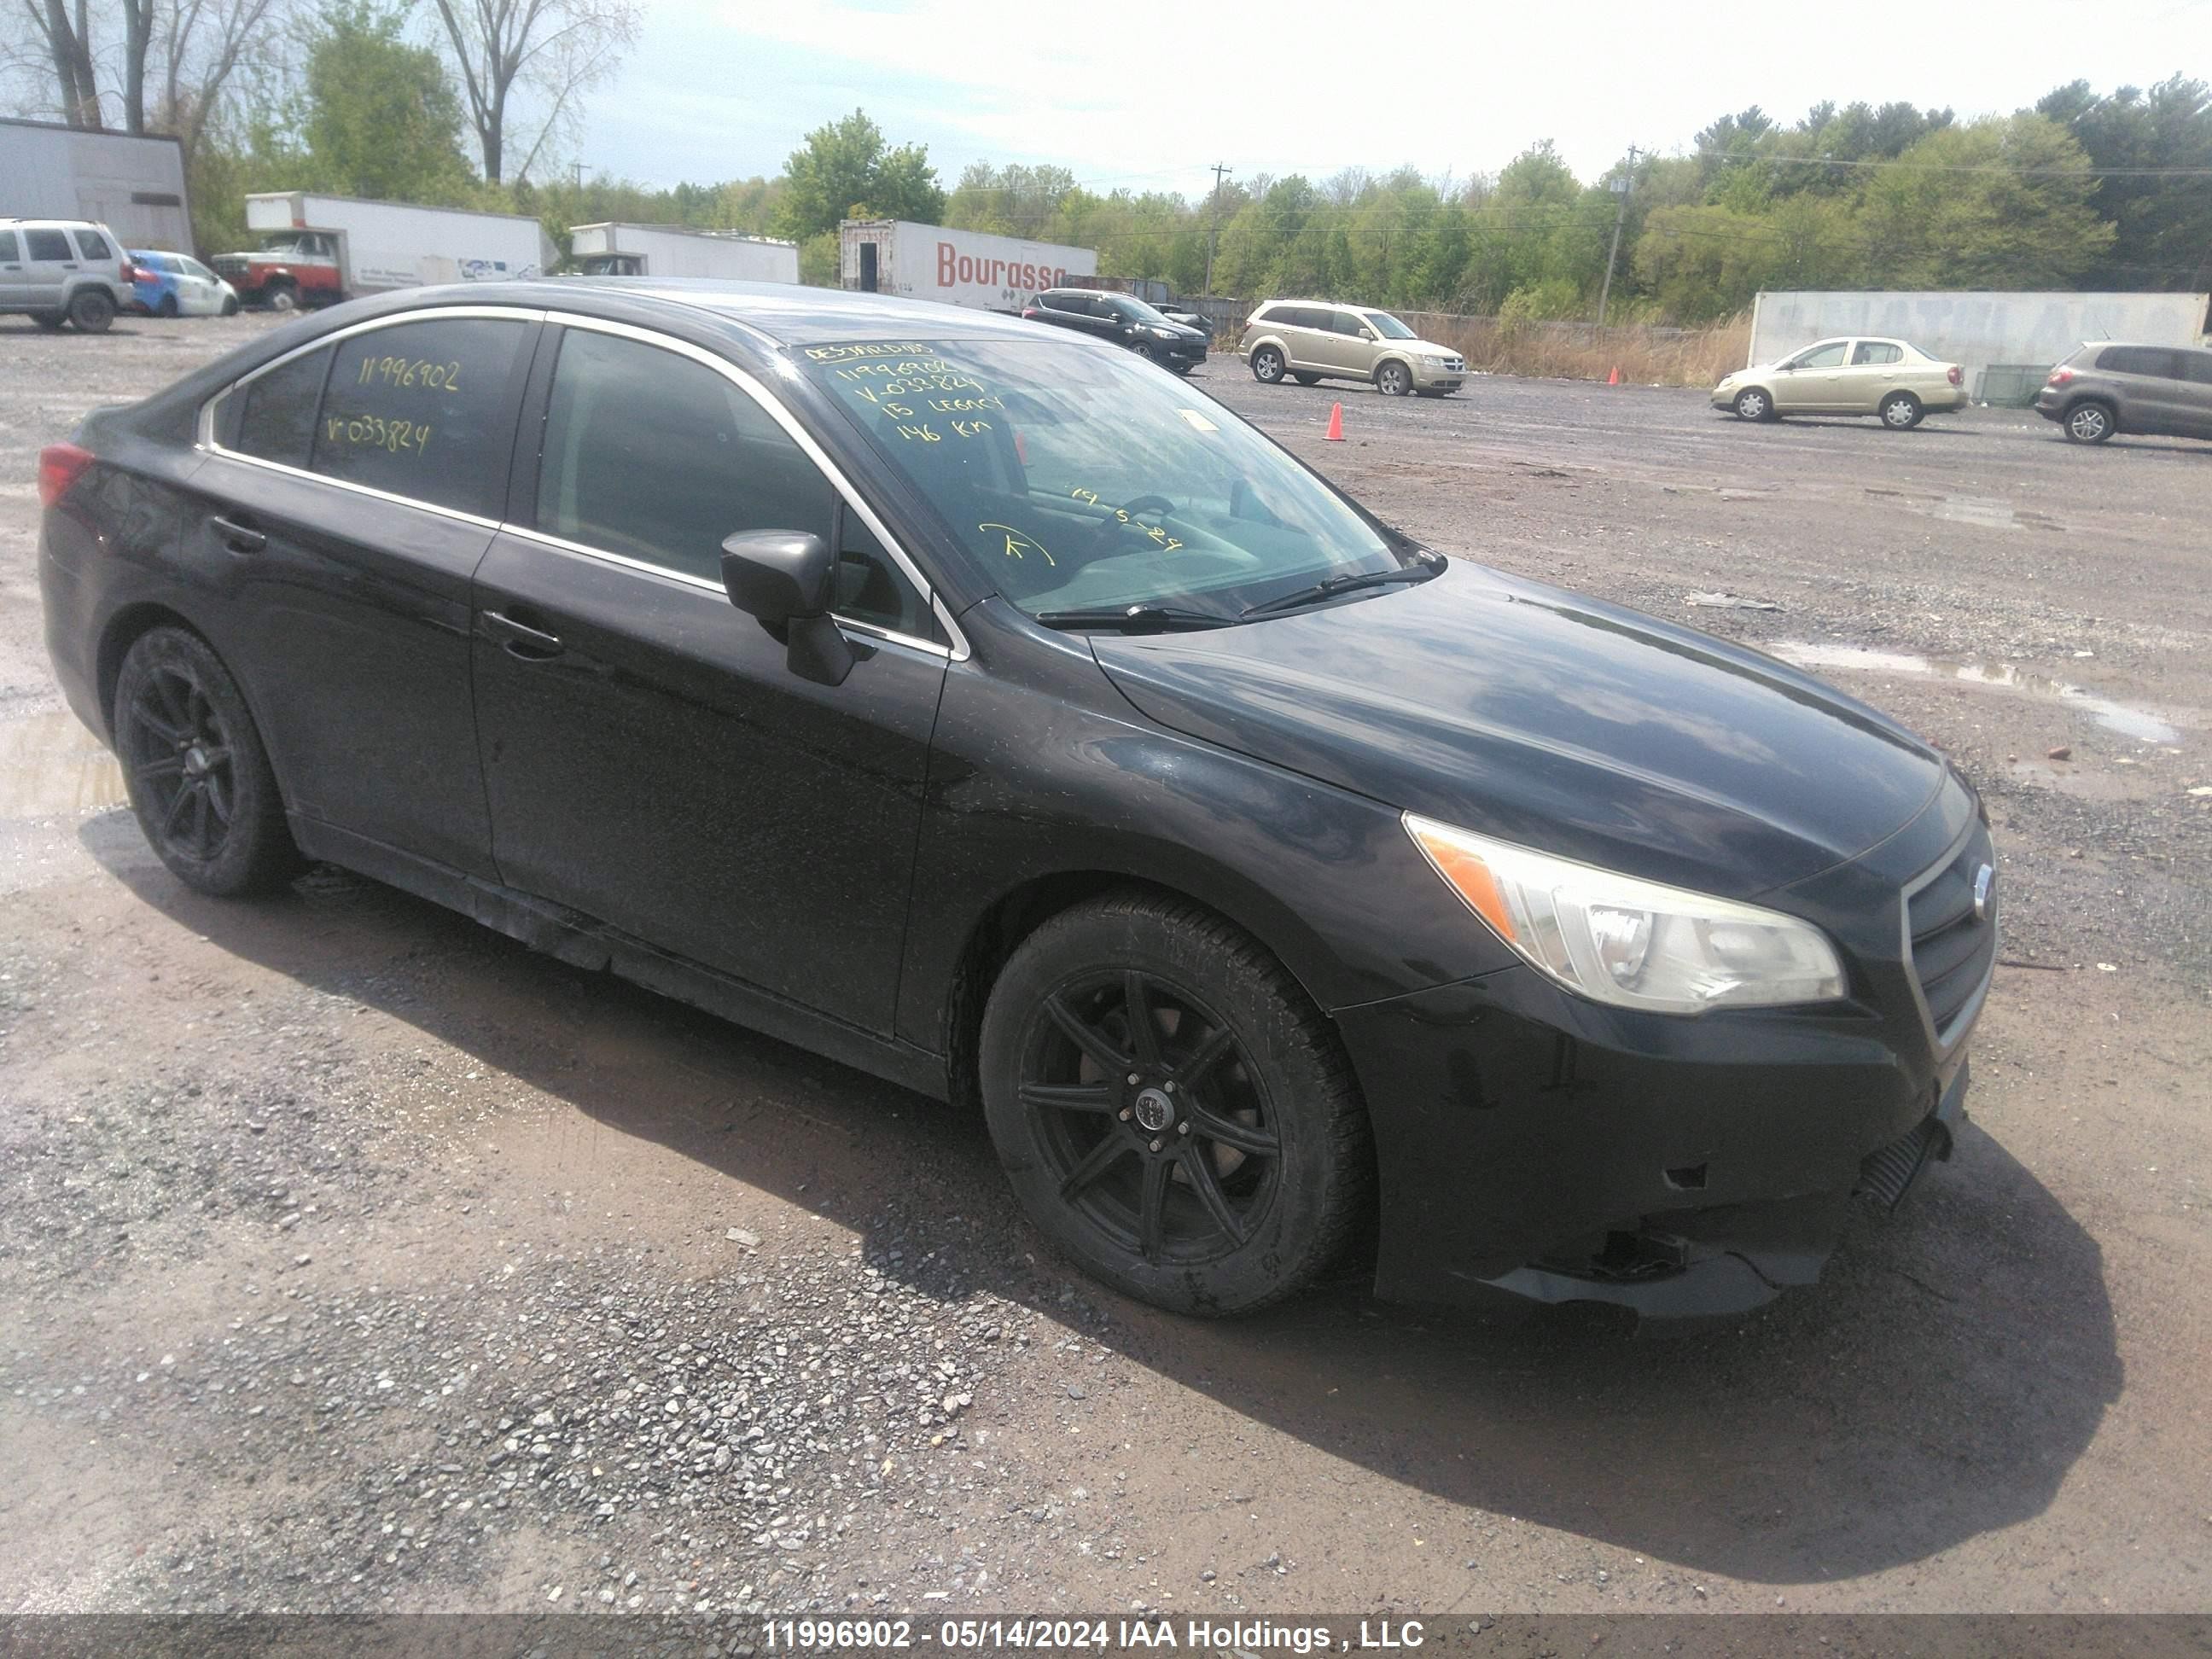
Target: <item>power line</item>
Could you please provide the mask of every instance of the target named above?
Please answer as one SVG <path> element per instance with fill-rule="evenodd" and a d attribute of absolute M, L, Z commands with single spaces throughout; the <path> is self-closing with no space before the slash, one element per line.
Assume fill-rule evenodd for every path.
<path fill-rule="evenodd" d="M 1699 150 L 1688 152 L 1687 159 L 1857 168 L 1893 168 L 1911 171 L 2008 174 L 2015 176 L 2212 178 L 2212 167 L 2021 167 L 2001 164 L 1954 164 L 1910 161 L 1894 158 L 1844 159 L 1729 151 Z"/>

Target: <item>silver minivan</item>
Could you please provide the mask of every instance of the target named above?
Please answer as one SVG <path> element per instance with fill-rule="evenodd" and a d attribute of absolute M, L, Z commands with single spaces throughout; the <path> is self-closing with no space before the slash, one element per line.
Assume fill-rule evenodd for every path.
<path fill-rule="evenodd" d="M 1273 301 L 1250 315 L 1239 349 L 1256 380 L 1271 386 L 1289 378 L 1310 386 L 1326 377 L 1370 380 L 1386 396 L 1445 396 L 1458 390 L 1467 375 L 1464 358 L 1452 348 L 1424 340 L 1394 314 L 1371 307 L 1307 301 Z"/>
<path fill-rule="evenodd" d="M 0 219 L 0 313 L 27 314 L 42 328 L 58 331 L 65 321 L 88 334 L 106 331 L 117 313 L 132 302 L 135 273 L 118 239 L 106 225 L 87 221 Z"/>

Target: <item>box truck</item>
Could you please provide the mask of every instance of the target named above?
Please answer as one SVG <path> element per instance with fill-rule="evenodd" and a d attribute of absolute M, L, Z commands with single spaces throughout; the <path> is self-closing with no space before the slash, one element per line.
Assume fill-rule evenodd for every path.
<path fill-rule="evenodd" d="M 889 220 L 848 221 L 840 226 L 841 283 L 848 290 L 877 292 L 1017 314 L 1044 290 L 1097 272 L 1096 250 L 1052 245 L 994 234 Z"/>
<path fill-rule="evenodd" d="M 586 275 L 639 276 L 660 278 L 708 278 L 796 283 L 799 280 L 799 249 L 795 243 L 728 231 L 699 229 L 683 226 L 605 222 L 575 226 L 571 232 L 571 260 Z"/>
<path fill-rule="evenodd" d="M 125 247 L 190 253 L 194 248 L 181 147 L 176 138 L 82 131 L 32 120 L 0 119 L 0 209 L 7 216 L 33 219 L 88 220 L 108 226 Z"/>
<path fill-rule="evenodd" d="M 261 235 L 262 246 L 255 251 L 217 255 L 210 262 L 246 302 L 285 310 L 427 283 L 536 277 L 545 273 L 556 256 L 536 218 L 291 191 L 249 194 L 246 198 L 246 226 Z"/>

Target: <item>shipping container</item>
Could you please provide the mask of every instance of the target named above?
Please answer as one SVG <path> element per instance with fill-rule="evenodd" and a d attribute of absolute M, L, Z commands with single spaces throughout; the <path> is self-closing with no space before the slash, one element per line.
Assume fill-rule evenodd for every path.
<path fill-rule="evenodd" d="M 799 282 L 799 252 L 796 243 L 726 231 L 700 229 L 680 226 L 609 222 L 575 226 L 571 232 L 571 261 L 584 274 L 678 278 L 703 278 L 794 283 Z"/>
<path fill-rule="evenodd" d="M 292 191 L 257 193 L 246 198 L 247 227 L 262 236 L 258 250 L 217 255 L 210 262 L 247 302 L 285 310 L 428 283 L 537 277 L 547 272 L 556 252 L 536 218 Z"/>

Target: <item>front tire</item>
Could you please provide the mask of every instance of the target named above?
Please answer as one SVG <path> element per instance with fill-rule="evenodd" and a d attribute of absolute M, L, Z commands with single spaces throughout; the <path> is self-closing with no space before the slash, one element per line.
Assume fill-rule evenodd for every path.
<path fill-rule="evenodd" d="M 2107 441 L 2118 428 L 2111 410 L 2102 404 L 2084 401 L 2068 410 L 2062 424 L 2067 438 L 2071 441 L 2085 444 L 2100 444 Z"/>
<path fill-rule="evenodd" d="M 1255 380 L 1264 385 L 1277 385 L 1284 379 L 1285 365 L 1282 354 L 1273 347 L 1261 347 L 1254 351 L 1251 357 L 1251 370 Z"/>
<path fill-rule="evenodd" d="M 1409 395 L 1413 390 L 1413 377 L 1410 368 L 1404 363 L 1392 360 L 1379 365 L 1375 373 L 1375 383 L 1378 391 L 1384 396 L 1401 398 Z"/>
<path fill-rule="evenodd" d="M 48 332 L 58 331 L 64 326 L 65 318 L 63 313 L 48 311 L 31 313 L 33 322 L 41 330 Z"/>
<path fill-rule="evenodd" d="M 1880 406 L 1879 416 L 1886 428 L 1898 431 L 1910 430 L 1917 426 L 1923 417 L 1924 412 L 1919 400 L 1911 393 L 1899 392 L 1887 396 Z"/>
<path fill-rule="evenodd" d="M 114 319 L 117 308 L 112 295 L 95 289 L 84 289 L 70 299 L 68 308 L 68 319 L 80 331 L 91 334 L 105 333 Z"/>
<path fill-rule="evenodd" d="M 131 805 L 150 844 L 166 866 L 190 888 L 212 896 L 236 896 L 275 887 L 297 872 L 301 860 L 289 835 L 274 772 L 237 684 L 206 642 L 180 629 L 161 627 L 140 637 L 125 657 L 117 682 L 112 725 Z"/>
<path fill-rule="evenodd" d="M 1038 1229 L 1084 1270 L 1132 1296 L 1179 1312 L 1216 1316 L 1248 1312 L 1301 1291 L 1340 1252 L 1365 1214 L 1373 1175 L 1368 1123 L 1351 1071 L 1331 1030 L 1281 964 L 1240 929 L 1194 903 L 1132 891 L 1083 904 L 1046 922 L 1015 951 L 992 990 L 982 1021 L 979 1073 L 992 1139 L 1018 1197 Z"/>
<path fill-rule="evenodd" d="M 227 318 L 235 316 L 240 310 L 240 301 L 234 294 L 226 295 L 222 305 L 221 315 Z"/>
<path fill-rule="evenodd" d="M 157 306 L 155 314 L 161 319 L 174 319 L 179 315 L 179 301 L 174 295 L 164 295 Z"/>
<path fill-rule="evenodd" d="M 279 283 L 271 286 L 267 293 L 266 302 L 271 310 L 280 313 L 290 313 L 299 308 L 300 301 L 296 289 L 288 283 Z"/>
<path fill-rule="evenodd" d="M 1735 396 L 1732 407 L 1738 418 L 1753 422 L 1770 421 L 1775 418 L 1775 410 L 1771 396 L 1761 387 L 1745 388 Z"/>

